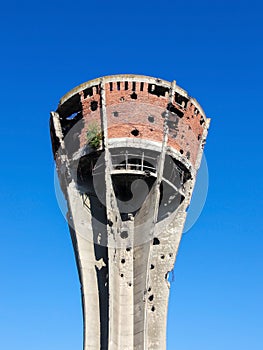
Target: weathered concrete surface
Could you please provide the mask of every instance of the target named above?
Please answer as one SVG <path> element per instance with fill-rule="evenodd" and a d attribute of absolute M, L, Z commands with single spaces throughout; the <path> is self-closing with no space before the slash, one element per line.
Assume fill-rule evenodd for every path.
<path fill-rule="evenodd" d="M 166 348 L 166 325 L 169 290 L 168 274 L 174 266 L 186 216 L 186 209 L 189 205 L 206 138 L 210 120 L 206 117 L 200 105 L 176 84 L 150 77 L 131 75 L 119 75 L 100 78 L 81 85 L 63 97 L 56 112 L 51 113 L 50 125 L 53 150 L 62 189 L 68 204 L 68 220 L 81 284 L 84 324 L 84 350 L 96 349 L 119 350 L 158 350 Z M 93 132 L 98 141 L 96 149 L 88 143 L 87 135 Z"/>

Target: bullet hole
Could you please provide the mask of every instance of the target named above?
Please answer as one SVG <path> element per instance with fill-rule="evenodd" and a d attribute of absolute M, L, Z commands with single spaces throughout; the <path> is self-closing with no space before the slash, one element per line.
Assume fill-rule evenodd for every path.
<path fill-rule="evenodd" d="M 128 231 L 125 230 L 121 232 L 120 235 L 121 238 L 124 239 L 128 238 Z"/>
<path fill-rule="evenodd" d="M 151 308 L 152 313 L 153 312 L 155 311 L 155 307 L 153 305 Z"/>
<path fill-rule="evenodd" d="M 126 251 L 128 252 L 132 249 L 129 247 L 125 249 L 127 250 Z"/>
<path fill-rule="evenodd" d="M 125 259 L 121 259 L 121 263 L 124 264 L 125 263 Z"/>
<path fill-rule="evenodd" d="M 181 149 L 180 148 L 180 153 L 183 154 L 185 152 Z"/>
<path fill-rule="evenodd" d="M 153 245 L 159 245 L 160 243 L 159 239 L 155 237 L 153 240 Z"/>
<path fill-rule="evenodd" d="M 134 92 L 130 95 L 131 99 L 137 99 L 137 94 Z"/>
<path fill-rule="evenodd" d="M 120 273 L 120 277 L 123 278 L 124 276 L 123 272 L 121 275 Z"/>
<path fill-rule="evenodd" d="M 114 111 L 113 114 L 114 117 L 118 117 L 119 115 L 120 114 L 116 111 Z"/>
<path fill-rule="evenodd" d="M 153 295 L 150 295 L 148 299 L 149 301 L 153 301 L 154 297 Z"/>
<path fill-rule="evenodd" d="M 171 253 L 169 253 L 169 257 L 172 257 L 174 255 Z"/>
<path fill-rule="evenodd" d="M 164 259 L 165 257 L 165 255 L 161 255 L 161 259 Z"/>
<path fill-rule="evenodd" d="M 131 281 L 130 283 L 129 281 L 128 286 L 131 287 L 132 285 Z"/>
<path fill-rule="evenodd" d="M 154 269 L 154 265 L 152 263 L 150 267 L 151 270 Z"/>
<path fill-rule="evenodd" d="M 131 134 L 136 137 L 139 135 L 139 130 L 137 129 L 135 129 L 131 131 Z"/>
<path fill-rule="evenodd" d="M 189 161 L 190 158 L 190 153 L 191 152 L 187 151 L 186 156 Z"/>
<path fill-rule="evenodd" d="M 93 101 L 90 103 L 90 107 L 91 111 L 96 111 L 98 107 L 98 102 L 97 101 Z"/>
<path fill-rule="evenodd" d="M 154 117 L 153 116 L 149 116 L 148 119 L 149 122 L 153 123 L 154 121 Z"/>
<path fill-rule="evenodd" d="M 128 90 L 128 82 L 126 80 L 124 86 L 125 84 L 125 90 Z"/>

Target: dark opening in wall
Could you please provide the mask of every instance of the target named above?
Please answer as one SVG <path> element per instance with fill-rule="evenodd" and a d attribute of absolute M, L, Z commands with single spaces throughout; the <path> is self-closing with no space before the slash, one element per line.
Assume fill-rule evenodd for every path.
<path fill-rule="evenodd" d="M 125 263 L 125 259 L 121 259 L 121 263 L 124 264 Z"/>
<path fill-rule="evenodd" d="M 148 301 L 153 301 L 154 297 L 154 295 L 150 295 L 148 299 L 150 300 Z"/>
<path fill-rule="evenodd" d="M 120 273 L 120 277 L 122 277 L 123 279 L 124 275 L 123 272 L 121 275 Z"/>
<path fill-rule="evenodd" d="M 170 112 L 175 114 L 180 118 L 182 118 L 184 114 L 183 112 L 178 109 L 171 103 L 170 102 L 167 106 L 167 108 Z"/>
<path fill-rule="evenodd" d="M 154 265 L 152 263 L 150 267 L 151 270 L 154 269 Z"/>
<path fill-rule="evenodd" d="M 151 291 L 151 287 L 149 287 L 148 290 L 149 293 Z"/>
<path fill-rule="evenodd" d="M 150 93 L 159 97 L 161 96 L 165 96 L 167 92 L 168 94 L 169 92 L 169 88 L 167 88 L 162 86 L 151 84 L 149 84 L 148 87 L 148 93 Z"/>
<path fill-rule="evenodd" d="M 128 90 L 128 85 L 129 85 L 127 81 L 126 80 L 124 86 L 125 84 L 125 90 Z"/>
<path fill-rule="evenodd" d="M 153 305 L 151 308 L 152 313 L 153 312 L 155 311 L 155 307 Z"/>
<path fill-rule="evenodd" d="M 130 95 L 131 99 L 137 99 L 137 94 L 134 92 Z"/>
<path fill-rule="evenodd" d="M 144 87 L 144 82 L 141 82 L 140 85 L 140 91 L 143 91 Z"/>
<path fill-rule="evenodd" d="M 118 117 L 119 115 L 120 114 L 116 111 L 114 111 L 113 114 L 114 117 Z"/>
<path fill-rule="evenodd" d="M 188 98 L 187 100 L 187 98 L 183 96 L 178 93 L 175 93 L 175 102 L 179 104 L 183 107 L 186 107 L 189 100 Z"/>
<path fill-rule="evenodd" d="M 154 121 L 154 117 L 153 116 L 149 116 L 148 119 L 149 122 L 153 123 Z"/>
<path fill-rule="evenodd" d="M 136 82 L 132 82 L 132 91 L 136 91 Z"/>
<path fill-rule="evenodd" d="M 97 101 L 93 101 L 90 103 L 90 107 L 91 111 L 96 111 L 98 107 L 98 102 Z"/>
<path fill-rule="evenodd" d="M 132 249 L 129 247 L 125 249 L 127 250 L 126 251 L 128 252 Z"/>
<path fill-rule="evenodd" d="M 119 92 L 120 88 L 120 82 L 117 82 L 117 89 Z"/>
<path fill-rule="evenodd" d="M 93 91 L 92 87 L 90 87 L 88 88 L 83 91 L 84 97 L 85 98 L 93 96 Z"/>
<path fill-rule="evenodd" d="M 187 151 L 186 156 L 189 161 L 190 158 L 190 153 L 191 152 Z"/>
<path fill-rule="evenodd" d="M 201 126 L 204 122 L 204 119 L 202 117 L 200 120 L 200 124 Z"/>
<path fill-rule="evenodd" d="M 120 235 L 122 239 L 124 239 L 128 238 L 128 231 L 125 230 L 121 232 Z"/>
<path fill-rule="evenodd" d="M 160 256 L 162 260 L 165 258 L 165 255 L 162 255 Z"/>
<path fill-rule="evenodd" d="M 110 91 L 113 91 L 113 83 L 111 82 L 109 83 L 110 87 Z"/>
<path fill-rule="evenodd" d="M 180 148 L 180 153 L 183 154 L 185 152 L 181 149 Z"/>
<path fill-rule="evenodd" d="M 139 135 L 139 130 L 137 129 L 135 129 L 131 131 L 131 134 L 136 137 Z"/>
<path fill-rule="evenodd" d="M 160 240 L 159 239 L 155 237 L 153 240 L 153 245 L 159 245 L 160 244 Z"/>

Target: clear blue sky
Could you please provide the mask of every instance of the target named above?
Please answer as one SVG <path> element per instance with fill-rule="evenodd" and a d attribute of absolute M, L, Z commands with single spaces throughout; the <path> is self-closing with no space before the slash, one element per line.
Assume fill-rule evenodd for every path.
<path fill-rule="evenodd" d="M 135 73 L 155 76 L 169 80 L 174 80 L 199 101 L 212 121 L 206 149 L 206 155 L 209 171 L 209 192 L 203 212 L 195 225 L 183 238 L 175 270 L 175 280 L 172 284 L 168 324 L 168 350 L 261 350 L 263 346 L 262 330 L 263 326 L 263 277 L 263 235 L 262 137 L 263 123 L 262 101 L 263 61 L 263 6 L 260 0 L 166 1 L 46 1 L 39 3 L 35 1 L 5 2 L 1 5 L 0 25 L 1 75 L 1 173 L 0 190 L 1 196 L 0 273 L 1 277 L 0 300 L 0 348 L 6 350 L 74 350 L 82 348 L 82 321 L 79 283 L 69 233 L 56 201 L 53 184 L 53 163 L 48 129 L 49 111 L 56 108 L 59 98 L 70 89 L 83 82 L 102 75 L 121 73 Z"/>

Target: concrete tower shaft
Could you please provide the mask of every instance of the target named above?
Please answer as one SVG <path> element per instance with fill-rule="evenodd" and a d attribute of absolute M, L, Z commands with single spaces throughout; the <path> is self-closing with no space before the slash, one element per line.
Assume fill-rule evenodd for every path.
<path fill-rule="evenodd" d="M 210 121 L 205 115 L 199 104 L 174 82 L 138 75 L 117 75 L 99 78 L 76 87 L 62 98 L 56 112 L 51 112 L 50 127 L 53 151 L 61 187 L 68 204 L 67 216 L 76 258 L 81 286 L 84 323 L 84 350 L 96 349 L 115 350 L 147 349 L 158 350 L 166 348 L 166 323 L 169 292 L 168 272 L 173 268 L 183 229 L 184 224 L 204 146 Z"/>

